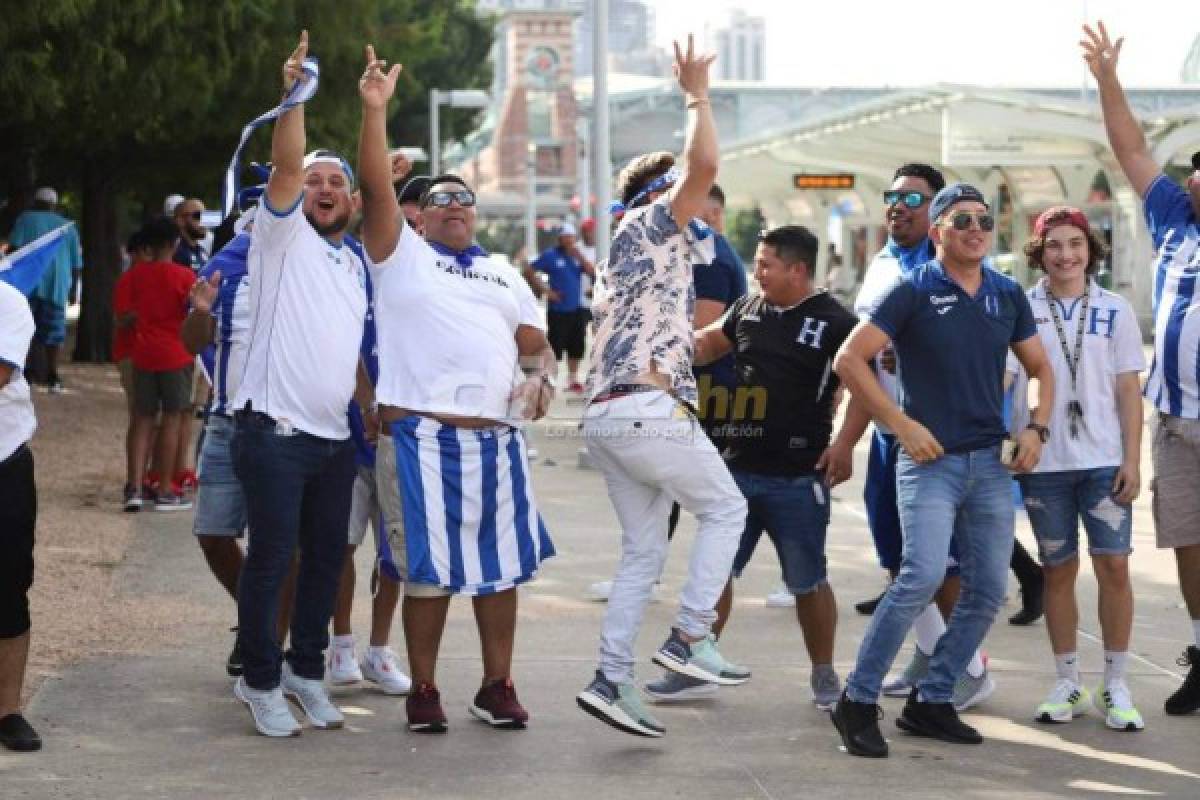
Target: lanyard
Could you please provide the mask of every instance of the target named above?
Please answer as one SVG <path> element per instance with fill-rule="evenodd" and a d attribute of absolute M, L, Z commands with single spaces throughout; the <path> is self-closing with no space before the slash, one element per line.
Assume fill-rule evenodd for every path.
<path fill-rule="evenodd" d="M 1090 281 L 1085 287 L 1081 300 L 1075 343 L 1075 352 L 1072 356 L 1058 311 L 1058 301 L 1048 286 L 1045 289 L 1052 319 L 1054 323 L 1061 348 L 1071 376 L 1071 398 L 1067 406 L 1067 412 L 1070 436 L 1077 439 L 1079 426 L 1083 420 L 1083 409 L 1077 398 L 1077 377 L 1079 364 L 1082 355 L 1084 328 L 1090 300 Z"/>

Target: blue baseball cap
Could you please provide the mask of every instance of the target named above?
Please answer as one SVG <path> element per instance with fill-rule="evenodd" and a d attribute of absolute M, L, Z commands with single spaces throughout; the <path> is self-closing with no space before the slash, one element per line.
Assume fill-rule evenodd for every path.
<path fill-rule="evenodd" d="M 930 204 L 929 217 L 931 222 L 937 222 L 947 209 L 958 202 L 969 201 L 979 202 L 987 208 L 988 204 L 983 194 L 975 187 L 965 183 L 957 182 L 946 186 L 936 194 Z"/>

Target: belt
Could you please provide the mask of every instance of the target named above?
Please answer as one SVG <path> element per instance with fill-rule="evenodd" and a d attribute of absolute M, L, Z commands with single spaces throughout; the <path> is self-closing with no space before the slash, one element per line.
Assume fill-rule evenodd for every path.
<path fill-rule="evenodd" d="M 590 403 L 596 403 L 605 402 L 639 393 L 654 392 L 654 391 L 665 392 L 661 387 L 649 384 L 613 384 L 603 392 L 595 396 Z"/>

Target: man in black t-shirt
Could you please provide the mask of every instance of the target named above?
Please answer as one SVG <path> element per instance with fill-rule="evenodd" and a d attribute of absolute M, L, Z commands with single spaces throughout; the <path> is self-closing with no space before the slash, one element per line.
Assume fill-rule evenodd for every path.
<path fill-rule="evenodd" d="M 837 605 L 828 581 L 825 553 L 826 531 L 830 516 L 830 489 L 850 476 L 853 447 L 866 425 L 844 428 L 833 438 L 834 396 L 840 382 L 831 368 L 836 352 L 858 322 L 854 315 L 813 283 L 818 239 L 803 226 L 785 225 L 761 234 L 755 257 L 755 274 L 762 291 L 737 300 L 722 319 L 696 334 L 695 363 L 702 365 L 733 351 L 739 385 L 729 399 L 731 420 L 725 432 L 725 459 L 750 508 L 733 574 L 740 575 L 764 530 L 771 539 L 780 559 L 785 584 L 796 597 L 796 613 L 813 667 L 811 683 L 816 706 L 827 711 L 840 695 L 840 682 L 832 664 Z M 732 580 L 718 606 L 720 616 L 713 630 L 719 634 L 732 606 Z"/>

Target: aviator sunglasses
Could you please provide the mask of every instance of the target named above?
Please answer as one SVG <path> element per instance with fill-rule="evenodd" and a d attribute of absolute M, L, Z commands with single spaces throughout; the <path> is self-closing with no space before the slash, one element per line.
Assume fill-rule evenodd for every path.
<path fill-rule="evenodd" d="M 883 199 L 886 207 L 890 207 L 900 202 L 909 209 L 914 209 L 918 208 L 930 199 L 929 196 L 917 191 L 887 190 L 883 192 Z"/>
<path fill-rule="evenodd" d="M 474 206 L 476 202 L 475 194 L 469 190 L 463 189 L 454 191 L 443 190 L 431 192 L 426 199 L 423 207 L 433 206 L 439 208 L 449 208 L 451 203 L 456 201 L 460 206 L 465 208 Z"/>
<path fill-rule="evenodd" d="M 949 226 L 960 232 L 969 230 L 973 222 L 977 222 L 982 232 L 992 232 L 995 226 L 995 219 L 992 214 L 985 212 L 974 213 L 962 211 L 950 215 L 947 220 Z"/>

